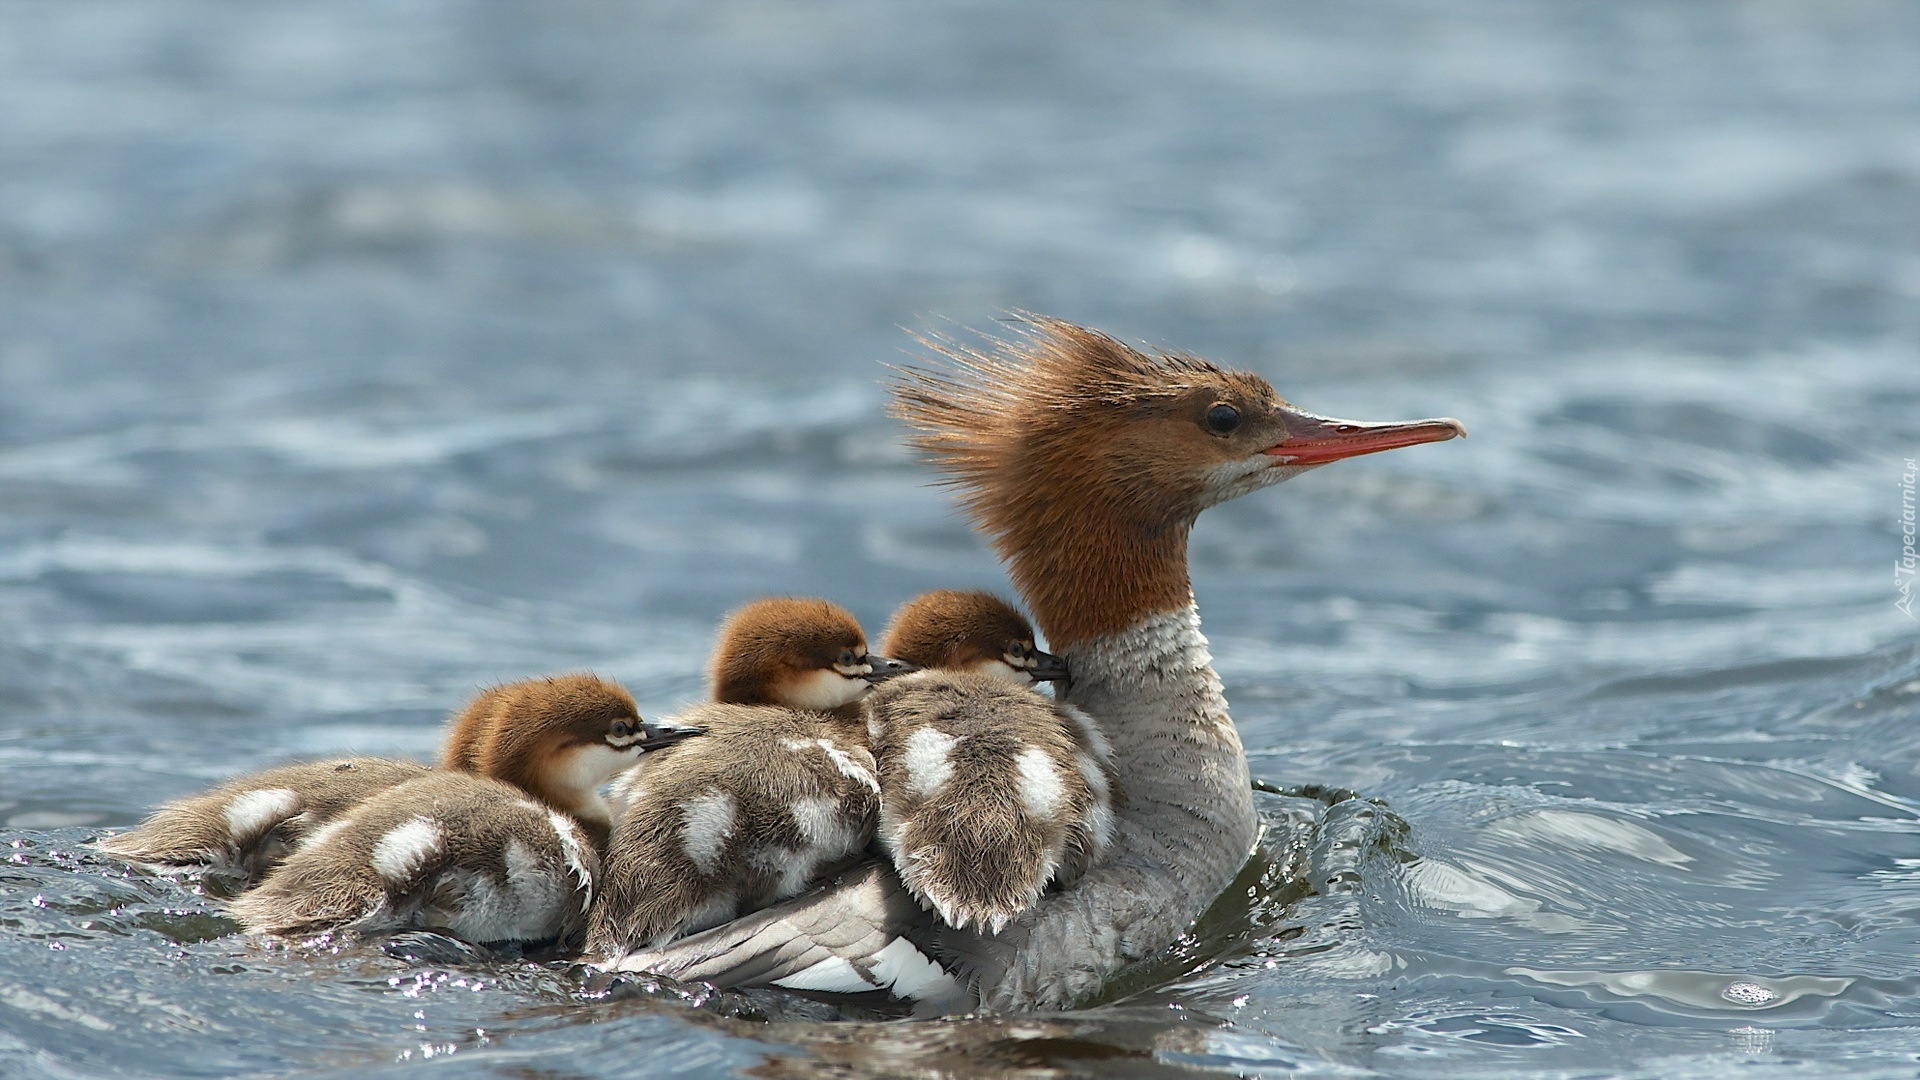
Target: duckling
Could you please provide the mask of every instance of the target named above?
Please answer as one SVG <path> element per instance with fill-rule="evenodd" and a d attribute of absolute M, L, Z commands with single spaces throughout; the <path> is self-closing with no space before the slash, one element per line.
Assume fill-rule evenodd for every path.
<path fill-rule="evenodd" d="M 681 713 L 677 721 L 706 728 L 710 734 L 630 771 L 616 788 L 621 807 L 608 849 L 605 886 L 590 918 L 588 951 L 613 955 L 662 943 L 800 893 L 824 872 L 862 852 L 871 838 L 880 791 L 861 725 L 847 713 L 880 681 L 911 669 L 869 653 L 864 632 L 850 613 L 822 599 L 775 598 L 753 602 L 732 613 L 722 626 L 711 670 L 712 703 Z"/>
<path fill-rule="evenodd" d="M 342 929 L 368 934 L 427 928 L 476 943 L 576 940 L 594 890 L 599 861 L 591 833 L 572 814 L 598 805 L 593 790 L 646 753 L 701 733 L 689 725 L 643 722 L 626 690 L 590 675 L 571 675 L 510 684 L 487 691 L 451 720 L 445 764 L 481 771 L 436 771 L 377 793 L 312 836 L 253 891 L 230 905 L 249 932 L 290 936 Z"/>
<path fill-rule="evenodd" d="M 1032 691 L 1035 681 L 1066 678 L 1066 664 L 1036 647 L 1033 628 L 1015 608 L 988 592 L 942 590 L 919 595 L 896 611 L 883 639 L 886 652 L 924 670 L 880 688 L 867 699 L 870 742 L 878 766 L 882 795 L 878 835 L 908 891 L 955 929 L 974 926 L 996 934 L 1054 885 L 1071 886 L 1104 853 L 1112 832 L 1116 797 L 1106 738 L 1087 714 Z"/>
<path fill-rule="evenodd" d="M 228 781 L 207 792 L 164 803 L 131 831 L 98 839 L 93 846 L 109 855 L 165 873 L 196 872 L 215 895 L 233 895 L 255 884 L 312 833 L 373 794 L 429 773 L 426 766 L 411 762 L 360 757 L 283 765 Z"/>

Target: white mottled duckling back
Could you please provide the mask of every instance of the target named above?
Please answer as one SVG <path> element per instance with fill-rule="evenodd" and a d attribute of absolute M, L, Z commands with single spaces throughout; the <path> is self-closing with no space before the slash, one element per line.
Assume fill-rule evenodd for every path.
<path fill-rule="evenodd" d="M 533 800 L 513 785 L 468 774 L 441 772 L 380 793 L 338 821 L 268 877 L 261 887 L 232 903 L 232 911 L 251 932 L 293 936 L 343 928 L 365 935 L 426 928 L 477 943 L 566 939 L 583 926 L 599 866 L 590 838 L 574 819 Z"/>
<path fill-rule="evenodd" d="M 1047 887 L 1071 884 L 1100 859 L 1111 838 L 1117 794 L 1106 741 L 1090 717 L 1030 689 L 1036 678 L 1065 678 L 1064 664 L 1036 648 L 1032 628 L 1015 609 L 987 592 L 938 591 L 917 597 L 897 611 L 885 638 L 888 653 L 926 669 L 881 688 L 868 699 L 869 739 L 878 765 L 882 794 L 879 835 L 907 889 L 951 926 L 995 932 L 1036 903 Z"/>
<path fill-rule="evenodd" d="M 633 770 L 616 787 L 620 812 L 608 847 L 606 884 L 589 932 L 588 950 L 611 957 L 659 945 L 792 896 L 864 850 L 871 836 L 879 805 L 879 787 L 859 723 L 839 716 L 868 693 L 874 682 L 907 669 L 868 652 L 864 633 L 849 612 L 822 600 L 780 598 L 753 602 L 732 614 L 722 628 L 713 668 L 713 703 L 676 717 L 709 733 Z"/>
<path fill-rule="evenodd" d="M 231 780 L 209 791 L 163 804 L 133 830 L 100 839 L 95 846 L 108 854 L 164 872 L 199 872 L 216 893 L 232 894 L 255 884 L 314 832 L 371 795 L 428 773 L 425 765 L 372 758 L 350 758 L 285 765 Z"/>
<path fill-rule="evenodd" d="M 370 934 L 427 928 L 479 943 L 578 939 L 600 867 L 593 834 L 569 811 L 594 804 L 593 790 L 647 751 L 698 733 L 696 728 L 643 723 L 625 690 L 586 674 L 514 683 L 488 691 L 453 720 L 445 760 L 481 768 L 489 775 L 453 770 L 430 773 L 378 793 L 312 836 L 253 892 L 232 903 L 232 911 L 251 932 L 293 936 L 337 929 Z"/>

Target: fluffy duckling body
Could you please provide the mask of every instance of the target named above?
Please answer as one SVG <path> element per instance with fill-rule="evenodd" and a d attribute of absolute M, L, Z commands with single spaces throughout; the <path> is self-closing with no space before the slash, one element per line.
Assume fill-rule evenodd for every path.
<path fill-rule="evenodd" d="M 1065 664 L 1035 647 L 1033 628 L 1015 608 L 987 592 L 936 591 L 911 600 L 894 615 L 882 647 L 924 670 L 881 687 L 868 700 L 869 734 L 883 791 L 878 834 L 907 890 L 951 927 L 998 932 L 1052 886 L 1071 885 L 1102 856 L 1112 835 L 1116 794 L 1107 741 L 1092 718 L 1032 690 L 1036 680 L 1065 678 Z"/>
<path fill-rule="evenodd" d="M 686 725 L 644 723 L 625 690 L 586 674 L 513 683 L 486 691 L 451 721 L 445 764 L 479 771 L 437 771 L 379 792 L 312 836 L 255 890 L 230 905 L 249 932 L 295 936 L 339 929 L 372 934 L 427 928 L 478 943 L 576 940 L 594 891 L 599 862 L 591 833 L 572 814 L 598 804 L 594 789 L 647 752 L 699 733 Z"/>
<path fill-rule="evenodd" d="M 163 872 L 198 872 L 215 893 L 231 895 L 255 884 L 313 833 L 371 795 L 429 773 L 425 765 L 365 757 L 289 764 L 230 780 L 207 792 L 163 804 L 133 830 L 101 839 L 94 846 L 110 855 Z"/>
<path fill-rule="evenodd" d="M 758 601 L 735 611 L 723 625 L 712 668 L 712 703 L 679 714 L 678 721 L 706 728 L 708 734 L 630 772 L 615 789 L 620 808 L 608 849 L 606 886 L 591 919 L 588 950 L 613 955 L 661 944 L 801 892 L 826 872 L 861 853 L 871 837 L 879 806 L 879 786 L 860 722 L 846 717 L 877 681 L 909 669 L 868 652 L 864 633 L 849 612 L 823 600 L 781 598 Z"/>

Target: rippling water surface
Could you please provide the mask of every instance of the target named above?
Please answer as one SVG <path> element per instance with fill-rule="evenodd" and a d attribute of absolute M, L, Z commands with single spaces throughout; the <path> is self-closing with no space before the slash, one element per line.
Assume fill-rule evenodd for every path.
<path fill-rule="evenodd" d="M 1897 590 L 1903 474 L 1920 445 L 1920 14 L 1898 2 L 1234 5 L 228 3 L 144 0 L 0 8 L 0 753 L 0 1073 L 13 1076 L 456 1073 L 522 1076 L 1102 1075 L 1913 1075 L 1920 1049 L 1920 651 Z M 997 565 L 897 441 L 877 380 L 909 344 L 897 327 L 987 326 L 1008 308 L 1048 312 L 1260 371 L 1309 409 L 1370 419 L 1457 414 L 1473 438 L 1342 464 L 1212 512 L 1195 535 L 1196 587 L 1236 716 L 1266 787 L 1264 854 L 1177 952 L 1106 1005 L 1063 1016 L 923 1023 L 846 1019 L 800 1000 L 628 983 L 596 996 L 568 966 L 470 954 L 427 940 L 304 952 L 255 945 L 193 888 L 105 864 L 81 844 L 226 775 L 305 754 L 430 755 L 441 715 L 488 681 L 584 666 L 624 681 L 653 712 L 691 700 L 717 615 L 769 590 L 832 595 L 872 624 L 921 587 L 1002 584 Z"/>

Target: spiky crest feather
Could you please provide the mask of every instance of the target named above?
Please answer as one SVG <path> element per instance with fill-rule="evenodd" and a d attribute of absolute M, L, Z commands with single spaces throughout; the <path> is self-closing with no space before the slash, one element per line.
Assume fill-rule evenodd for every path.
<path fill-rule="evenodd" d="M 1180 353 L 1144 353 L 1096 331 L 1057 319 L 1023 314 L 1011 337 L 976 347 L 945 338 L 920 336 L 919 342 L 949 362 L 946 370 L 912 365 L 897 369 L 891 413 L 911 426 L 908 443 L 930 455 L 949 483 L 962 489 L 962 506 L 1010 565 L 1011 577 L 1055 648 L 1064 649 L 1092 637 L 1119 631 L 1150 615 L 1179 609 L 1191 600 L 1186 561 L 1187 529 L 1204 506 L 1213 446 L 1184 454 L 1199 433 L 1186 411 L 1216 399 L 1242 404 L 1250 416 L 1281 401 L 1265 380 Z"/>

